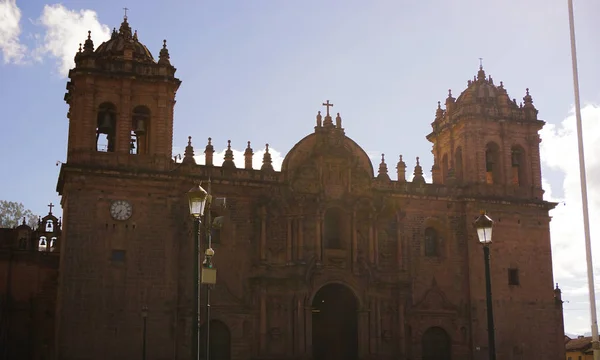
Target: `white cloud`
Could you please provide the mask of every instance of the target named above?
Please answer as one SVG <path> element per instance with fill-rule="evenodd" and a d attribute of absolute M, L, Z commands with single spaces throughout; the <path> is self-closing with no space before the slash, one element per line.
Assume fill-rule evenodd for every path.
<path fill-rule="evenodd" d="M 0 51 L 2 52 L 4 61 L 5 64 L 12 63 L 22 63 L 24 59 L 27 50 L 26 46 L 20 43 L 19 38 L 21 31 L 20 22 L 21 16 L 21 12 L 16 4 L 16 0 L 0 0 Z"/>
<path fill-rule="evenodd" d="M 57 59 L 58 71 L 61 76 L 65 77 L 70 69 L 74 67 L 74 57 L 79 48 L 79 44 L 86 40 L 88 30 L 91 31 L 92 39 L 96 47 L 104 41 L 108 40 L 110 36 L 110 28 L 99 22 L 96 12 L 91 10 L 79 10 L 81 11 L 70 10 L 59 4 L 53 5 L 45 5 L 42 14 L 38 20 L 40 25 L 44 26 L 46 31 L 42 43 L 34 50 L 32 54 L 36 59 L 41 60 L 43 55 L 49 55 Z"/>
<path fill-rule="evenodd" d="M 547 200 L 561 202 L 551 213 L 552 218 L 551 229 L 554 273 L 556 279 L 563 291 L 563 300 L 569 301 L 564 306 L 565 330 L 570 333 L 580 333 L 589 332 L 590 328 L 586 259 L 579 171 L 577 138 L 575 117 L 572 112 L 560 125 L 549 124 L 542 130 L 541 156 L 544 167 L 563 173 L 564 177 L 562 184 L 564 195 L 561 199 L 553 198 L 549 182 L 543 182 Z M 588 191 L 589 212 L 591 223 L 592 251 L 595 257 L 594 262 L 597 265 L 600 258 L 600 231 L 596 225 L 600 209 L 600 157 L 596 156 L 600 153 L 600 107 L 595 105 L 587 105 L 582 110 L 583 128 Z M 594 265 L 596 291 L 600 290 L 600 282 L 598 276 L 600 266 Z"/>

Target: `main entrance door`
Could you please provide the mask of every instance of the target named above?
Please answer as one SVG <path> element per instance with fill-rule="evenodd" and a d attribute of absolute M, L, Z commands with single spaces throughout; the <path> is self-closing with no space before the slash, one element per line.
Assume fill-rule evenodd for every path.
<path fill-rule="evenodd" d="M 422 360 L 451 360 L 451 341 L 449 336 L 444 329 L 437 327 L 431 327 L 424 332 L 422 339 Z"/>
<path fill-rule="evenodd" d="M 320 289 L 314 297 L 312 305 L 312 334 L 313 360 L 328 360 L 333 359 L 354 360 L 358 359 L 358 302 L 353 292 L 348 288 L 340 284 L 329 284 Z"/>
<path fill-rule="evenodd" d="M 210 360 L 231 360 L 231 337 L 230 332 L 226 324 L 221 321 L 212 319 L 210 322 L 210 346 L 209 350 L 210 354 Z M 200 330 L 200 359 L 206 360 L 206 349 L 207 333 L 206 324 L 203 324 Z"/>

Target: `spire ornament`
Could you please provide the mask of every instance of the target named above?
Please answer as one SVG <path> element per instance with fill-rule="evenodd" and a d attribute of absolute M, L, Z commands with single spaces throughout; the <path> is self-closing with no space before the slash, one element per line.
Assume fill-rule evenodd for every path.
<path fill-rule="evenodd" d="M 161 50 L 160 49 L 158 64 L 161 65 L 171 65 L 169 52 L 166 45 L 167 41 L 165 38 L 163 41 L 163 46 Z"/>
<path fill-rule="evenodd" d="M 228 140 L 227 150 L 225 151 L 224 160 L 223 164 L 222 165 L 223 168 L 231 169 L 235 169 L 236 167 L 234 161 L 234 157 L 233 152 L 231 149 L 231 140 Z"/>
<path fill-rule="evenodd" d="M 272 165 L 272 160 L 271 155 L 269 152 L 269 146 L 268 142 L 265 146 L 265 152 L 263 156 L 263 163 L 261 167 L 261 171 L 269 172 L 273 172 L 274 170 L 273 166 Z"/>
<path fill-rule="evenodd" d="M 419 161 L 419 157 L 416 157 L 416 165 L 414 169 L 413 177 L 412 181 L 413 183 L 424 184 L 425 180 L 423 175 L 423 171 Z"/>
<path fill-rule="evenodd" d="M 94 49 L 94 45 L 92 40 L 91 37 L 91 31 L 88 30 L 88 36 L 84 44 L 83 51 L 85 54 L 93 53 Z"/>
<path fill-rule="evenodd" d="M 253 170 L 253 150 L 251 147 L 251 143 L 249 140 L 247 143 L 247 147 L 244 153 L 245 161 L 245 169 L 251 170 L 252 168 Z"/>
<path fill-rule="evenodd" d="M 210 136 L 208 139 L 208 144 L 206 145 L 204 153 L 205 153 L 205 165 L 209 166 L 213 166 L 213 161 L 214 147 L 212 144 L 212 139 Z"/>
<path fill-rule="evenodd" d="M 183 164 L 194 164 L 195 166 L 196 162 L 194 156 L 194 150 L 191 141 L 192 136 L 188 136 L 188 143 L 185 149 L 184 156 L 183 160 L 182 161 Z"/>
<path fill-rule="evenodd" d="M 385 155 L 381 153 L 381 162 L 379 166 L 378 174 L 377 179 L 381 181 L 389 181 L 391 180 L 388 174 L 388 170 L 387 165 L 385 162 Z"/>
<path fill-rule="evenodd" d="M 399 160 L 396 167 L 397 171 L 397 180 L 402 183 L 406 182 L 406 168 L 407 168 L 406 164 L 403 160 L 403 156 L 399 154 Z"/>

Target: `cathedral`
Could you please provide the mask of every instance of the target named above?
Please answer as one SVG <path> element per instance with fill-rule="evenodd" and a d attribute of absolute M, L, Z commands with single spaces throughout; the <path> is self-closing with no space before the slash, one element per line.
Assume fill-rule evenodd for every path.
<path fill-rule="evenodd" d="M 488 359 L 488 332 L 483 249 L 472 222 L 484 209 L 495 222 L 490 260 L 497 359 L 564 359 L 562 304 L 559 289 L 553 285 L 549 212 L 556 204 L 543 200 L 539 146 L 542 122 L 528 89 L 521 104 L 510 98 L 502 82 L 496 83 L 481 67 L 456 99 L 450 92 L 444 104 L 439 103 L 428 139 L 433 149 L 432 183 L 427 183 L 417 157 L 414 168 L 408 168 L 402 157 L 389 166 L 383 156 L 376 169 L 361 146 L 347 136 L 340 114 L 331 112 L 328 100 L 314 118 L 306 121 L 315 125 L 286 155 L 280 171 L 274 170 L 267 145 L 263 159 L 254 159 L 250 142 L 244 154 L 244 168 L 235 166 L 230 145 L 223 159 L 215 159 L 211 138 L 199 151 L 190 138 L 181 161 L 172 155 L 175 97 L 180 85 L 165 40 L 156 60 L 125 19 L 109 40 L 95 47 L 90 33 L 76 54 L 64 98 L 69 107 L 67 160 L 61 167 L 57 185 L 63 212 L 53 351 L 55 360 L 133 359 L 164 360 L 191 359 L 195 330 L 200 332 L 200 359 L 205 359 L 206 285 L 200 285 L 200 318 L 196 325 L 194 221 L 188 205 L 187 191 L 201 183 L 215 197 L 227 199 L 208 211 L 223 223 L 212 231 L 213 264 L 218 278 L 210 293 L 210 360 L 274 359 L 409 360 Z M 204 153 L 205 165 L 196 164 L 194 153 Z"/>

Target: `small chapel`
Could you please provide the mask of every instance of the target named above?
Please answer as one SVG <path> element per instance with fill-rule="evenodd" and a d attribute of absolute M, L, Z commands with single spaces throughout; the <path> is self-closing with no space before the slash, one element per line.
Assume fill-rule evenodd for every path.
<path fill-rule="evenodd" d="M 235 166 L 230 143 L 223 159 L 215 158 L 212 140 L 195 148 L 190 137 L 182 161 L 176 161 L 172 154 L 175 98 L 181 83 L 164 40 L 156 60 L 125 19 L 105 43 L 94 45 L 91 32 L 75 56 L 64 98 L 69 107 L 67 161 L 61 165 L 57 186 L 63 213 L 60 247 L 60 267 L 54 318 L 53 342 L 47 345 L 55 360 L 133 359 L 145 355 L 148 360 L 190 359 L 195 329 L 206 339 L 207 317 L 195 319 L 193 219 L 189 212 L 187 191 L 197 184 L 210 182 L 212 196 L 226 198 L 226 206 L 212 206 L 210 215 L 223 219 L 222 227 L 213 231 L 212 242 L 217 281 L 211 291 L 210 360 L 308 359 L 373 360 L 409 359 L 438 360 L 487 359 L 488 344 L 483 250 L 472 223 L 483 209 L 495 220 L 491 257 L 491 278 L 498 359 L 564 359 L 562 302 L 553 282 L 549 212 L 556 205 L 543 199 L 539 144 L 543 125 L 528 89 L 520 102 L 510 97 L 502 82 L 496 83 L 481 66 L 456 98 L 451 91 L 434 113 L 429 134 L 423 134 L 433 149 L 432 183 L 427 183 L 419 159 L 383 158 L 376 166 L 344 126 L 340 113 L 332 113 L 329 100 L 317 108 L 316 119 L 307 119 L 307 131 L 286 155 L 280 171 L 274 170 L 267 144 L 264 159 L 255 159 L 250 142 L 244 154 L 244 168 Z M 203 165 L 197 164 L 193 155 L 201 150 L 206 158 Z M 200 287 L 200 306 L 205 308 L 204 287 Z"/>

